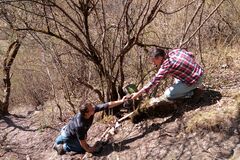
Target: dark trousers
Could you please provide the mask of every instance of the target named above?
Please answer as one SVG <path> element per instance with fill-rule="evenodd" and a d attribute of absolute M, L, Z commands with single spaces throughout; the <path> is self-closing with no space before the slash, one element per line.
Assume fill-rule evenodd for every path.
<path fill-rule="evenodd" d="M 56 138 L 55 143 L 58 144 L 63 144 L 64 151 L 68 152 L 73 151 L 79 153 L 85 153 L 85 151 L 80 144 L 80 143 L 77 137 L 72 137 L 66 136 L 65 132 L 63 131 L 65 130 L 62 130 L 60 135 Z"/>

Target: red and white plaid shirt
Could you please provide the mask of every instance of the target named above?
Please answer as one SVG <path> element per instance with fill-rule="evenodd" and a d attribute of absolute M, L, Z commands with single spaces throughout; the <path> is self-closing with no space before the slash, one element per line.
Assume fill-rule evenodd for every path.
<path fill-rule="evenodd" d="M 162 64 L 160 68 L 155 76 L 151 81 L 151 82 L 143 87 L 143 90 L 148 93 L 150 89 L 157 85 L 163 77 L 164 78 L 167 74 L 171 74 L 173 77 L 178 79 L 184 83 L 188 85 L 192 85 L 192 84 L 196 83 L 203 74 L 203 70 L 199 64 L 194 60 L 194 57 L 192 53 L 187 51 L 183 49 L 174 49 L 167 54 L 167 57 Z"/>

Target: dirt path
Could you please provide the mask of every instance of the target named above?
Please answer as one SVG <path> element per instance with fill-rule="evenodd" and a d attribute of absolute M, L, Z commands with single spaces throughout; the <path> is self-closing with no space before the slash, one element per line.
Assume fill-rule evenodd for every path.
<path fill-rule="evenodd" d="M 25 158 L 30 157 L 33 159 L 37 159 L 42 158 L 46 156 L 49 158 L 53 156 L 51 149 L 53 138 L 52 134 L 53 135 L 54 135 L 58 132 L 53 128 L 44 128 L 46 129 L 40 128 L 37 124 L 36 119 L 31 119 L 31 117 L 19 117 L 11 115 L 12 116 L 6 116 L 0 119 L 0 131 L 1 129 L 0 135 L 1 139 L 0 142 L 1 147 L 0 152 L 0 159 L 9 159 L 13 160 L 18 159 L 27 159 Z"/>

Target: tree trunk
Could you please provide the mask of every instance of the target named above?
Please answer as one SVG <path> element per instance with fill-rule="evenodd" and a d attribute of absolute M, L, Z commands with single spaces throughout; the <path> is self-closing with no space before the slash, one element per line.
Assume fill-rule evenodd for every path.
<path fill-rule="evenodd" d="M 118 97 L 117 87 L 116 83 L 115 83 L 108 79 L 106 94 L 106 102 L 115 101 L 119 98 Z M 109 109 L 104 111 L 104 115 L 113 115 L 117 112 L 119 111 L 118 107 L 114 107 L 116 108 Z"/>
<path fill-rule="evenodd" d="M 5 55 L 3 66 L 3 84 L 4 82 L 3 99 L 1 103 L 0 101 L 0 113 L 4 115 L 9 114 L 8 108 L 9 106 L 9 101 L 11 89 L 11 81 L 10 70 L 14 60 L 16 56 L 21 45 L 21 43 L 17 40 L 10 45 Z"/>

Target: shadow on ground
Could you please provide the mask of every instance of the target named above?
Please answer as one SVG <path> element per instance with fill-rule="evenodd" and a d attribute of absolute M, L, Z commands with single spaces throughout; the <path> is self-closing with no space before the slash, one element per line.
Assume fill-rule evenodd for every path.
<path fill-rule="evenodd" d="M 41 127 L 34 129 L 29 129 L 31 128 L 31 124 L 29 125 L 24 124 L 24 119 L 26 119 L 26 117 L 19 116 L 14 114 L 12 115 L 8 114 L 10 115 L 2 116 L 0 119 L 0 123 L 5 123 L 8 125 L 2 130 L 8 129 L 6 128 L 11 128 L 11 127 L 15 129 L 18 129 L 23 131 L 27 131 L 34 132 L 40 129 L 41 129 Z M 49 128 L 54 130 L 59 131 L 59 130 L 55 128 L 50 126 L 46 126 L 45 128 Z M 21 125 L 16 124 L 18 123 Z M 15 121 L 12 120 L 14 119 Z M 23 126 L 24 125 L 26 126 Z"/>
<path fill-rule="evenodd" d="M 161 129 L 163 125 L 174 121 L 178 118 L 182 116 L 185 112 L 199 108 L 204 107 L 217 103 L 222 97 L 221 93 L 217 91 L 213 90 L 204 90 L 203 94 L 202 95 L 197 103 L 192 103 L 192 101 L 190 100 L 185 101 L 177 105 L 177 107 L 161 108 L 160 106 L 156 107 L 153 107 L 149 108 L 142 113 L 141 112 L 137 122 L 139 122 L 148 119 L 160 118 L 169 117 L 164 121 L 160 123 L 154 123 L 149 126 L 145 128 L 143 133 L 134 137 L 127 139 L 117 143 L 112 143 L 105 145 L 103 150 L 100 154 L 94 155 L 99 157 L 106 156 L 110 154 L 114 151 L 118 152 L 130 149 L 130 147 L 126 144 L 129 144 L 137 140 L 142 138 L 148 134 L 154 131 Z"/>
<path fill-rule="evenodd" d="M 158 117 L 158 118 L 162 118 L 170 116 L 177 118 L 183 115 L 184 113 L 185 112 L 199 108 L 207 107 L 208 106 L 217 103 L 222 97 L 221 93 L 219 91 L 211 90 L 204 90 L 202 95 L 200 97 L 196 97 L 193 99 L 178 100 L 176 103 L 159 103 L 161 104 L 148 107 L 150 106 L 145 106 L 141 107 L 134 111 L 134 113 L 131 119 L 133 123 L 138 123 L 146 119 L 152 119 Z"/>
<path fill-rule="evenodd" d="M 177 118 L 181 117 L 184 113 L 185 112 L 199 108 L 204 107 L 217 103 L 222 97 L 221 93 L 217 91 L 211 90 L 204 90 L 204 92 L 197 104 L 190 101 L 186 101 L 180 104 L 178 104 L 177 108 L 165 108 L 157 107 L 147 110 L 148 113 L 146 113 L 142 114 L 146 117 L 142 117 L 142 118 L 139 122 L 146 119 L 163 118 L 167 118 L 162 121 L 157 122 L 153 123 L 148 126 L 144 127 L 140 127 L 144 130 L 141 133 L 129 138 L 112 143 L 107 143 L 109 144 L 104 145 L 103 150 L 98 154 L 94 154 L 95 157 L 101 157 L 103 158 L 109 155 L 113 152 L 120 152 L 131 149 L 129 145 L 130 144 L 137 140 L 142 139 L 145 137 L 151 137 L 151 133 L 155 131 L 157 131 L 161 129 L 165 130 L 165 126 L 170 123 L 175 121 Z M 177 134 L 180 128 L 176 128 L 177 132 L 172 134 Z M 168 135 L 167 136 L 173 137 L 176 135 Z M 165 132 L 160 136 L 165 136 Z M 76 154 L 77 157 L 80 154 Z M 173 145 L 172 143 L 168 145 Z"/>
<path fill-rule="evenodd" d="M 154 131 L 161 129 L 163 124 L 168 123 L 174 121 L 175 117 L 173 116 L 169 118 L 168 119 L 161 123 L 154 123 L 149 126 L 145 128 L 144 127 L 144 132 L 143 132 L 139 135 L 126 139 L 123 140 L 119 142 L 115 143 L 110 143 L 104 146 L 104 147 L 101 153 L 100 154 L 96 154 L 95 156 L 102 157 L 106 156 L 110 154 L 114 151 L 119 152 L 130 149 L 131 148 L 127 145 L 139 139 L 143 138 L 148 134 Z"/>

